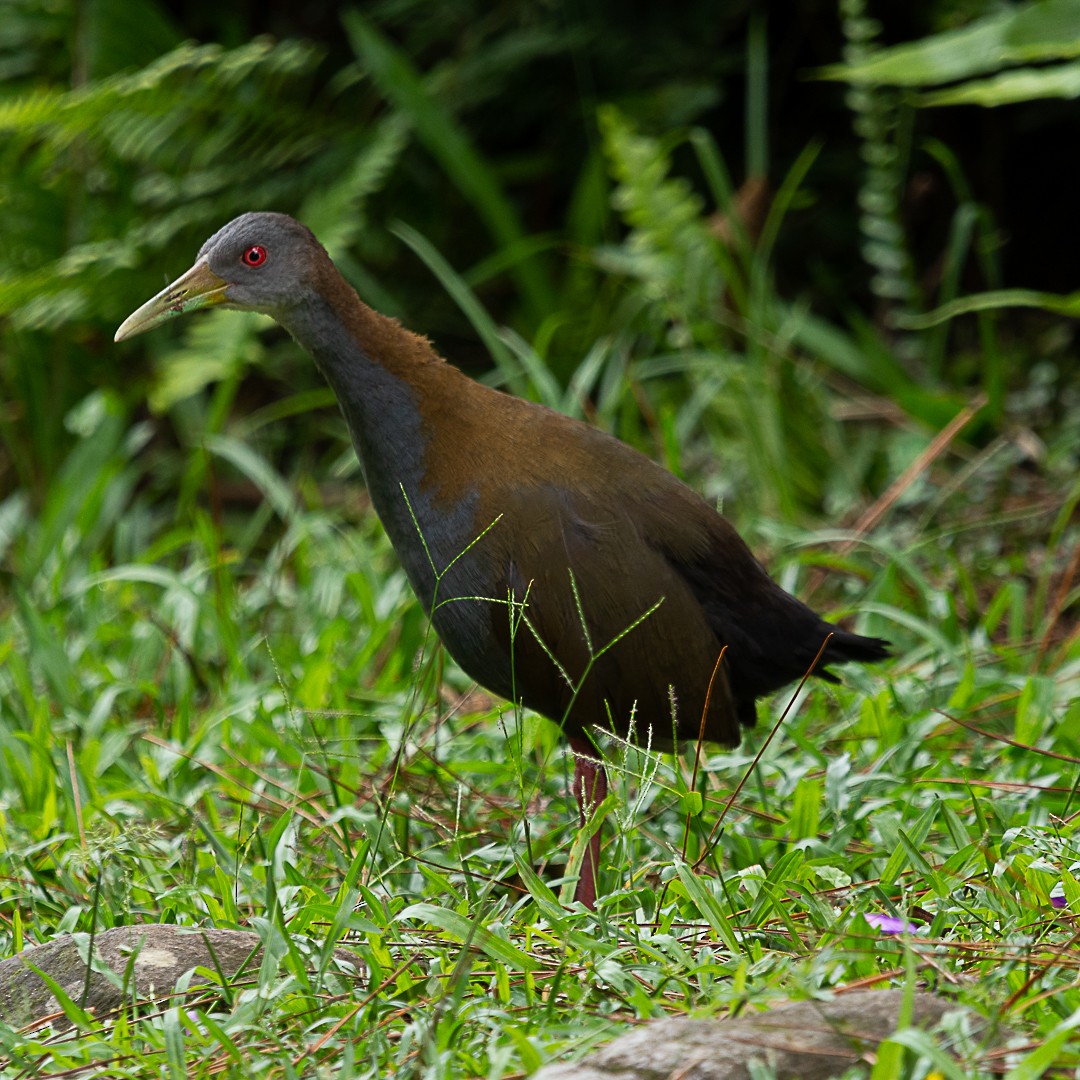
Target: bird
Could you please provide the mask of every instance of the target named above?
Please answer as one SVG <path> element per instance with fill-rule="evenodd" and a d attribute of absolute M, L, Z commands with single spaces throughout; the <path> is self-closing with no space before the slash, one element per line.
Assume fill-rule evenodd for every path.
<path fill-rule="evenodd" d="M 114 333 L 118 343 L 191 311 L 216 307 L 267 313 L 308 353 L 336 396 L 360 462 L 369 496 L 412 586 L 448 653 L 477 684 L 560 725 L 574 756 L 574 793 L 583 830 L 609 792 L 593 735 L 603 729 L 666 751 L 699 739 L 734 748 L 756 720 L 756 701 L 807 674 L 837 683 L 831 665 L 884 660 L 890 643 L 833 626 L 778 585 L 718 509 L 641 451 L 582 421 L 477 382 L 440 356 L 429 341 L 363 303 L 310 230 L 285 213 L 246 212 L 205 241 L 190 269 L 131 314 Z M 596 909 L 601 833 L 595 826 L 584 848 L 574 896 L 586 909 Z"/>

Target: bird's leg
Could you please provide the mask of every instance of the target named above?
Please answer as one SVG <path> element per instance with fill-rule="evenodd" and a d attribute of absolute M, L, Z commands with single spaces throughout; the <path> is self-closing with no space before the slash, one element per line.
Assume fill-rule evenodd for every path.
<path fill-rule="evenodd" d="M 578 803 L 582 828 L 586 828 L 593 814 L 607 796 L 608 790 L 607 776 L 603 764 L 595 760 L 595 749 L 587 739 L 572 736 L 569 741 L 574 756 L 575 772 L 572 790 Z M 591 837 L 585 851 L 574 898 L 590 910 L 595 910 L 596 893 L 601 841 L 601 832 L 598 828 Z"/>

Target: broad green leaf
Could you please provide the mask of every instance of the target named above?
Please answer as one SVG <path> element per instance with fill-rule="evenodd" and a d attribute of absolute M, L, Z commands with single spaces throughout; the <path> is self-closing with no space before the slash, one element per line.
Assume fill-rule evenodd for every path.
<path fill-rule="evenodd" d="M 1080 95 L 1080 62 L 1040 68 L 1028 68 L 1002 73 L 991 78 L 971 81 L 952 88 L 926 93 L 920 97 L 919 103 L 929 106 L 974 105 L 993 107 L 1048 98 L 1074 99 Z"/>
<path fill-rule="evenodd" d="M 827 67 L 820 74 L 825 78 L 858 83 L 922 87 L 965 79 L 977 74 L 999 70 L 1012 64 L 1080 57 L 1080 0 L 1042 0 L 1003 10 L 960 29 L 947 31 L 918 41 L 880 50 L 861 62 Z"/>

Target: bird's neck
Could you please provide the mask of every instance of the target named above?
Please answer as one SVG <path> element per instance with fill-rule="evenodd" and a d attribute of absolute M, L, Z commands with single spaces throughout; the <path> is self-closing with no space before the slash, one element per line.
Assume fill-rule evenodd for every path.
<path fill-rule="evenodd" d="M 364 305 L 352 290 L 343 281 L 332 291 L 324 287 L 318 295 L 294 310 L 278 315 L 278 320 L 312 357 L 337 397 L 365 471 L 385 463 L 382 459 L 397 461 L 407 474 L 422 448 L 420 410 L 416 383 L 419 370 L 433 362 L 434 355 L 424 340 Z"/>
<path fill-rule="evenodd" d="M 430 475 L 431 409 L 445 415 L 447 402 L 459 397 L 465 378 L 437 355 L 426 340 L 366 306 L 337 274 L 336 281 L 324 283 L 316 299 L 278 319 L 313 359 L 337 397 L 362 466 L 372 502 L 423 601 L 429 601 L 433 592 L 430 561 L 445 567 L 473 537 L 473 500 L 464 497 L 447 506 Z M 415 543 L 418 529 L 425 540 L 423 545 Z"/>

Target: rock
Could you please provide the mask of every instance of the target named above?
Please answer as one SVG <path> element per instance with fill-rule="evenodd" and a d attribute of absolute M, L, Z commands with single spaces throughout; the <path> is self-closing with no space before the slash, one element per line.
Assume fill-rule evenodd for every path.
<path fill-rule="evenodd" d="M 263 958 L 263 946 L 258 934 L 246 931 L 191 928 L 158 924 L 139 924 L 102 931 L 93 938 L 93 961 L 88 979 L 86 960 L 91 941 L 89 933 L 65 935 L 0 962 L 0 1020 L 15 1028 L 51 1021 L 58 1028 L 70 1028 L 59 1003 L 37 971 L 50 976 L 74 1002 L 103 1020 L 127 1002 L 152 1000 L 170 995 L 180 978 L 199 967 L 222 972 L 226 979 L 255 977 Z M 336 949 L 334 955 L 347 973 L 361 975 L 359 962 L 344 949 Z M 214 978 L 193 977 L 190 986 L 215 985 Z"/>
<path fill-rule="evenodd" d="M 869 1061 L 877 1045 L 896 1031 L 905 992 L 897 990 L 843 992 L 828 999 L 787 1002 L 734 1019 L 719 1020 L 667 1018 L 645 1024 L 576 1062 L 545 1065 L 530 1080 L 703 1080 L 751 1080 L 751 1059 L 772 1067 L 778 1080 L 827 1080 L 862 1060 Z M 914 997 L 911 1026 L 932 1029 L 946 1013 L 960 1008 L 953 1001 L 920 991 Z M 986 1022 L 965 1008 L 981 1030 L 986 1028 Z"/>

